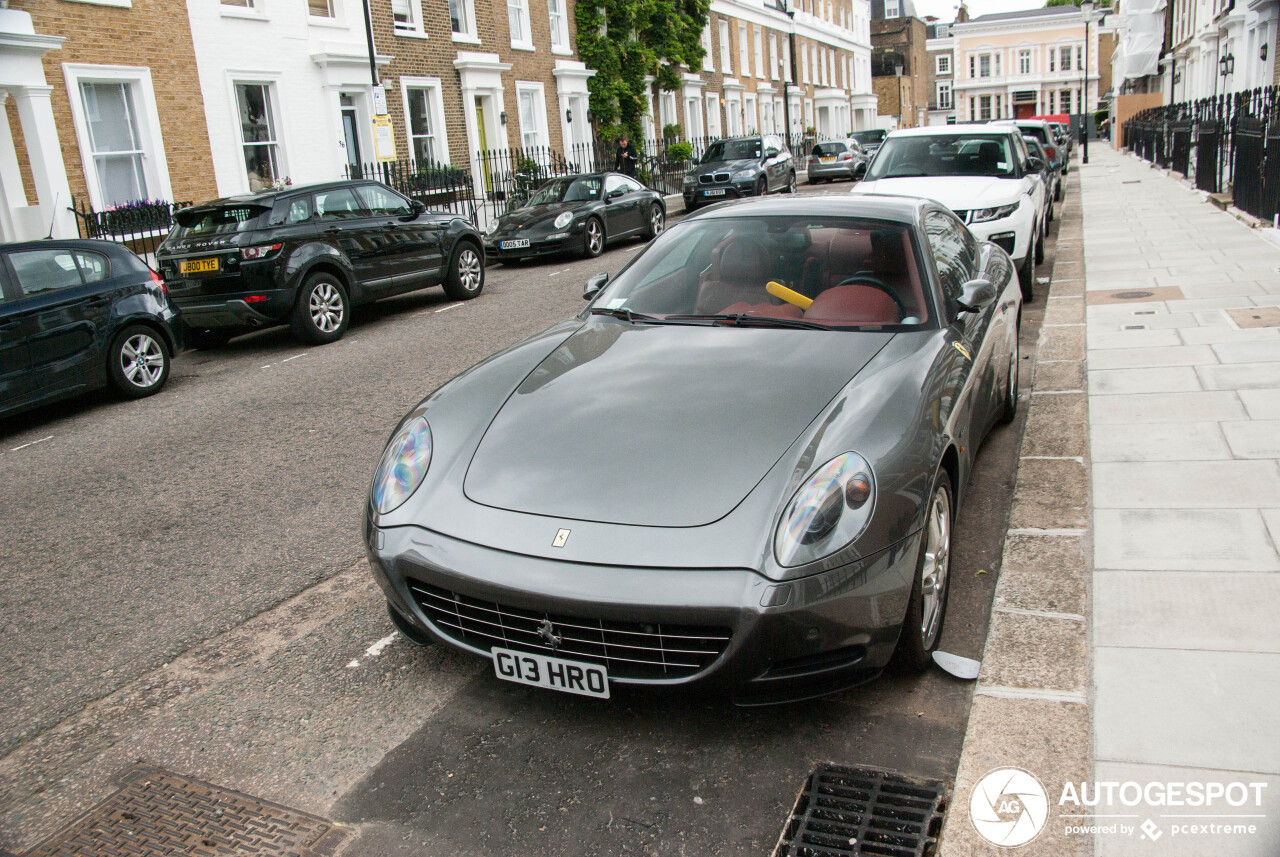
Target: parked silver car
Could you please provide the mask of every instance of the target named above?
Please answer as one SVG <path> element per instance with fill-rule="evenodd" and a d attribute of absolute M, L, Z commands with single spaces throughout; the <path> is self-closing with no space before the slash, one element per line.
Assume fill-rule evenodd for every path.
<path fill-rule="evenodd" d="M 855 180 L 865 174 L 869 158 L 856 140 L 848 139 L 816 143 L 811 151 L 807 171 L 810 184 L 838 179 L 845 180 Z"/>

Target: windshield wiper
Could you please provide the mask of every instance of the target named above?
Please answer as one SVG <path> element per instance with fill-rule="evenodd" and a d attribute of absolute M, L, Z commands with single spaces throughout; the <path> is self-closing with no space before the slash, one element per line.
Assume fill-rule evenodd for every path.
<path fill-rule="evenodd" d="M 590 314 L 595 315 L 605 315 L 625 320 L 631 323 L 644 322 L 659 323 L 665 320 L 651 315 L 634 312 L 628 308 L 624 307 L 615 308 L 595 307 L 590 310 Z"/>
<path fill-rule="evenodd" d="M 667 320 L 690 321 L 705 321 L 727 323 L 737 326 L 754 326 L 801 329 L 831 330 L 830 326 L 800 319 L 778 318 L 763 316 L 754 316 L 742 314 L 691 314 L 667 316 Z"/>

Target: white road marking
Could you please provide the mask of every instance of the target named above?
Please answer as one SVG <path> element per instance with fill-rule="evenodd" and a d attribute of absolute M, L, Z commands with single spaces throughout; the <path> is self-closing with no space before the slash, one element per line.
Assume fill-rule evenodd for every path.
<path fill-rule="evenodd" d="M 569 270 L 570 269 L 561 269 L 563 270 L 555 271 L 547 275 L 549 276 L 557 276 Z"/>
<path fill-rule="evenodd" d="M 434 310 L 435 313 L 439 313 L 442 312 L 459 307 L 464 305 L 463 303 L 459 302 Z"/>
<path fill-rule="evenodd" d="M 37 444 L 42 443 L 53 438 L 55 436 L 50 435 L 13 448 L 9 451 L 15 452 Z"/>
<path fill-rule="evenodd" d="M 397 633 L 392 633 L 376 642 L 366 649 L 365 654 L 369 657 L 376 657 L 388 646 L 395 641 L 398 635 Z"/>
<path fill-rule="evenodd" d="M 359 660 L 353 660 L 346 665 L 349 668 L 355 668 L 360 666 Z"/>
<path fill-rule="evenodd" d="M 294 359 L 304 356 L 308 352 L 303 352 L 280 361 L 280 363 L 288 362 Z"/>

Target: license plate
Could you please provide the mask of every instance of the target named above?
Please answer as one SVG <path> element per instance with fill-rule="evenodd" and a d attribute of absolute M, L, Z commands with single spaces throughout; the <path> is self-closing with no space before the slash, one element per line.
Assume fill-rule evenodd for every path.
<path fill-rule="evenodd" d="M 599 665 L 495 647 L 491 650 L 496 674 L 501 679 L 548 689 L 605 699 L 609 698 L 609 686 L 606 668 Z"/>
<path fill-rule="evenodd" d="M 530 246 L 530 242 L 529 239 L 517 239 L 513 240 L 500 241 L 500 249 L 506 250 L 511 249 L 526 248 Z"/>
<path fill-rule="evenodd" d="M 184 260 L 181 264 L 181 273 L 185 275 L 190 274 L 217 272 L 219 269 L 219 258 L 205 258 L 203 259 L 192 259 Z"/>
<path fill-rule="evenodd" d="M 713 189 L 711 190 L 705 190 L 702 194 L 707 197 L 717 196 L 721 196 L 725 195 L 725 189 Z"/>
<path fill-rule="evenodd" d="M 833 163 L 836 159 L 833 157 L 821 157 L 818 159 L 820 163 Z"/>

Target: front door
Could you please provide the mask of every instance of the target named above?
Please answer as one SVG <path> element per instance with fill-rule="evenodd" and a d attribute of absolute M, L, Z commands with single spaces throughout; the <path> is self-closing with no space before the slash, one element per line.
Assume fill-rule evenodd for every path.
<path fill-rule="evenodd" d="M 26 327 L 16 308 L 21 294 L 9 276 L 0 262 L 0 410 L 32 393 L 34 386 L 30 369 L 30 362 L 27 342 Z"/>
<path fill-rule="evenodd" d="M 1035 115 L 1035 104 L 1015 104 L 1015 118 L 1020 119 L 1028 119 Z"/>
<path fill-rule="evenodd" d="M 361 184 L 358 191 L 366 207 L 380 222 L 382 246 L 381 251 L 383 268 L 395 278 L 390 290 L 394 292 L 405 291 L 438 282 L 441 274 L 442 254 L 440 230 L 433 228 L 436 220 L 428 215 L 415 216 L 410 202 L 386 186 L 379 184 Z"/>
<path fill-rule="evenodd" d="M 385 240 L 382 219 L 366 209 L 349 185 L 315 192 L 311 198 L 314 209 L 313 218 L 321 240 L 334 244 L 349 260 L 357 283 L 356 294 L 351 295 L 353 303 L 361 302 L 367 297 L 377 297 L 388 292 L 392 286 L 395 274 L 385 262 Z"/>
<path fill-rule="evenodd" d="M 348 165 L 353 168 L 348 174 L 353 177 L 359 174 L 355 171 L 360 167 L 362 161 L 358 132 L 359 126 L 358 112 L 352 96 L 348 94 L 341 94 L 340 98 L 344 148 Z"/>
<path fill-rule="evenodd" d="M 613 174 L 607 177 L 604 186 L 606 205 L 605 209 L 608 220 L 608 233 L 610 237 L 631 233 L 640 229 L 643 224 L 643 215 L 640 204 L 643 193 L 640 185 L 624 176 Z"/>
<path fill-rule="evenodd" d="M 477 136 L 477 150 L 480 155 L 480 164 L 486 193 L 492 193 L 493 188 L 491 172 L 487 156 L 487 142 L 486 119 L 482 96 L 476 96 L 474 101 L 475 105 Z"/>

